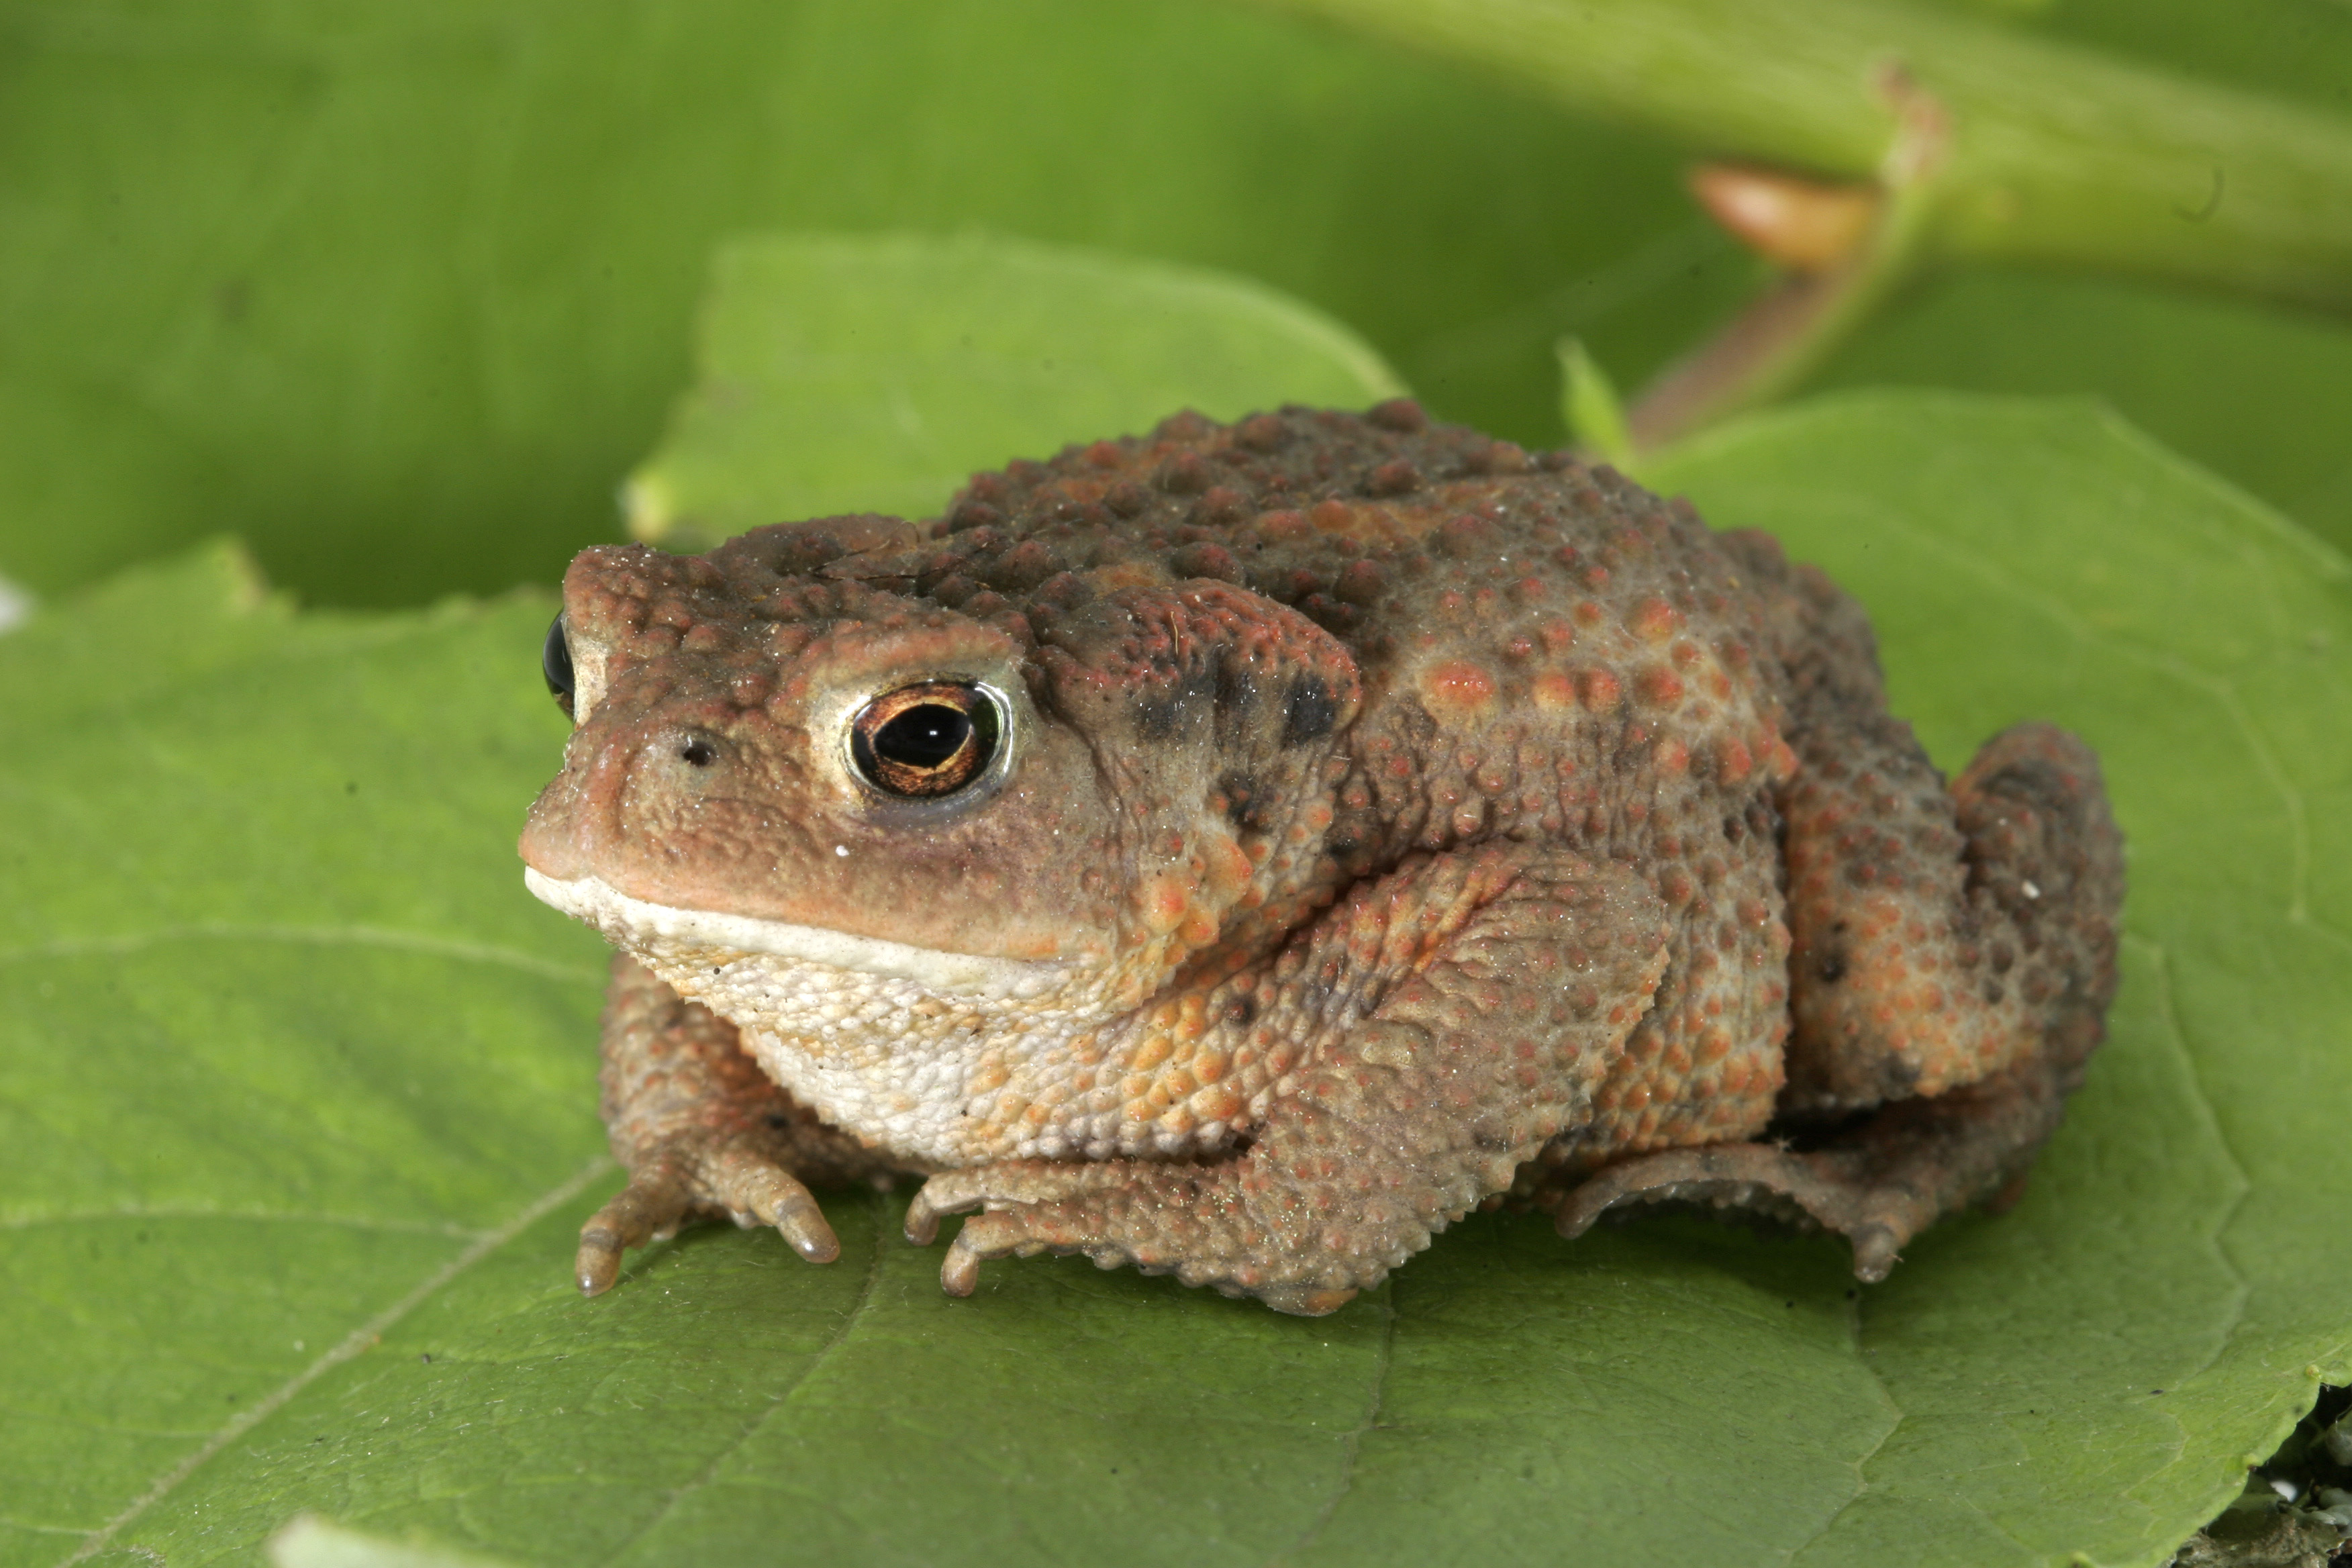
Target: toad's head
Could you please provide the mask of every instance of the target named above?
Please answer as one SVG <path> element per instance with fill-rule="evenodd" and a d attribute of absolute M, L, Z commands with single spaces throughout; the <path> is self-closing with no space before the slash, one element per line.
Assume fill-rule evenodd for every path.
<path fill-rule="evenodd" d="M 1306 617 L 1221 581 L 1174 581 L 1150 562 L 1092 551 L 1032 563 L 1016 592 L 975 591 L 956 553 L 898 519 L 862 516 L 755 530 L 699 558 L 635 546 L 592 548 L 574 560 L 545 653 L 549 682 L 575 721 L 562 771 L 534 804 L 520 846 L 533 892 L 593 925 L 669 978 L 733 967 L 881 978 L 950 1003 L 1087 994 L 1131 1005 L 1268 902 L 1298 898 L 1314 875 L 1311 831 L 1328 822 L 1324 766 L 1359 700 L 1349 653 Z"/>

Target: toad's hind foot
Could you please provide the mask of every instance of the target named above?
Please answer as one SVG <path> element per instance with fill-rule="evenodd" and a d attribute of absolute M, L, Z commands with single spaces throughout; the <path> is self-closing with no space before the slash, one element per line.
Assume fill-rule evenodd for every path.
<path fill-rule="evenodd" d="M 2038 1057 L 2001 1074 L 1934 1099 L 1898 1102 L 1820 1149 L 1801 1152 L 1772 1144 L 1743 1143 L 1669 1150 L 1641 1156 L 1603 1170 L 1569 1193 L 1555 1214 L 1561 1236 L 1579 1237 L 1609 1209 L 1633 1202 L 1687 1202 L 1813 1222 L 1850 1237 L 1856 1277 L 1871 1282 L 1885 1279 L 1904 1245 L 1940 1216 L 1978 1202 L 2003 1208 L 2018 1196 L 2033 1155 L 2057 1126 L 2073 1074 L 2064 1061 Z"/>

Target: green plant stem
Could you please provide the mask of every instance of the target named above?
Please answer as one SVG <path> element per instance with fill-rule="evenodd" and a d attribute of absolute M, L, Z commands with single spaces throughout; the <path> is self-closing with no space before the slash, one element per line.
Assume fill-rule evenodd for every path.
<path fill-rule="evenodd" d="M 1584 113 L 1650 128 L 1708 155 L 1759 161 L 1836 178 L 1873 178 L 1896 131 L 1896 116 L 1876 84 L 1897 64 L 1949 110 L 1953 138 L 1918 255 L 2074 267 L 2187 283 L 2352 313 L 2352 121 L 2106 58 L 1991 24 L 1872 0 L 1272 0 L 1268 2 L 1520 79 Z"/>
<path fill-rule="evenodd" d="M 1824 270 L 1788 272 L 1706 342 L 1661 372 L 1628 412 L 1628 439 L 1635 452 L 1653 452 L 1728 416 L 1790 392 L 1870 314 L 1916 263 L 1941 193 L 1951 147 L 1951 125 L 1947 110 L 1900 71 L 1881 72 L 1881 94 L 1901 117 L 1901 124 L 1879 166 L 1877 215 L 1855 248 Z"/>

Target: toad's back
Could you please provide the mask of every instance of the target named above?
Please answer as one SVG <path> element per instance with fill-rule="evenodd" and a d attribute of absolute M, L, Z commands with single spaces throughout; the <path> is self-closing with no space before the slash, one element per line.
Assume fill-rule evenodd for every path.
<path fill-rule="evenodd" d="M 1320 841 L 1331 862 L 1308 886 L 1318 897 L 1382 872 L 1411 851 L 1443 852 L 1493 840 L 1552 842 L 1638 867 L 1676 917 L 1675 956 L 1588 1121 L 1549 1160 L 1752 1135 L 1765 1124 L 1782 1082 L 1788 945 L 1771 793 L 1797 766 L 1780 728 L 1786 670 L 1779 640 L 1809 630 L 1786 565 L 1769 539 L 1716 536 L 1686 503 L 1664 501 L 1615 473 L 1425 421 L 1412 404 L 1394 404 L 1363 416 L 1292 409 L 1224 427 L 1181 415 L 1147 438 L 1101 442 L 977 479 L 948 513 L 946 547 L 977 593 L 1033 591 L 1028 608 L 1083 588 L 1036 573 L 1097 567 L 1108 557 L 1158 568 L 1170 580 L 1218 579 L 1301 612 L 1349 648 L 1361 674 L 1361 709 L 1342 739 L 1345 773 L 1314 782 L 1333 816 Z M 1289 821 L 1260 779 L 1243 779 L 1257 816 Z M 1292 729 L 1319 721 L 1310 694 Z M 1195 694 L 1220 700 L 1213 679 L 1201 679 Z"/>

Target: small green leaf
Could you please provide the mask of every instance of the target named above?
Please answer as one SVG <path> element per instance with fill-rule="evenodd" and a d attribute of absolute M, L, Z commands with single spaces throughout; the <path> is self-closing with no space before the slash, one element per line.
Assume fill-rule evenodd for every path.
<path fill-rule="evenodd" d="M 1635 455 L 1623 408 L 1614 384 L 1579 338 L 1562 337 L 1555 346 L 1561 370 L 1563 421 L 1573 441 L 1591 454 L 1629 474 L 1634 471 Z"/>
<path fill-rule="evenodd" d="M 2352 550 L 2352 446 L 2342 436 L 2352 425 L 2352 323 L 2135 283 L 2040 273 L 1990 271 L 1938 278 L 1895 301 L 1825 366 L 1817 383 L 1823 391 L 1902 385 L 2011 395 L 2098 394 L 2169 447 L 2232 479 L 2342 550 Z"/>
<path fill-rule="evenodd" d="M 1005 238 L 786 236 L 736 242 L 720 251 L 698 334 L 697 384 L 677 407 L 660 451 L 631 478 L 625 492 L 633 533 L 693 550 L 764 522 L 860 510 L 933 517 L 971 472 L 1026 454 L 1051 454 L 1076 431 L 1134 434 L 1187 405 L 1221 419 L 1283 402 L 1360 407 L 1403 390 L 1375 352 L 1332 320 L 1243 278 Z"/>

